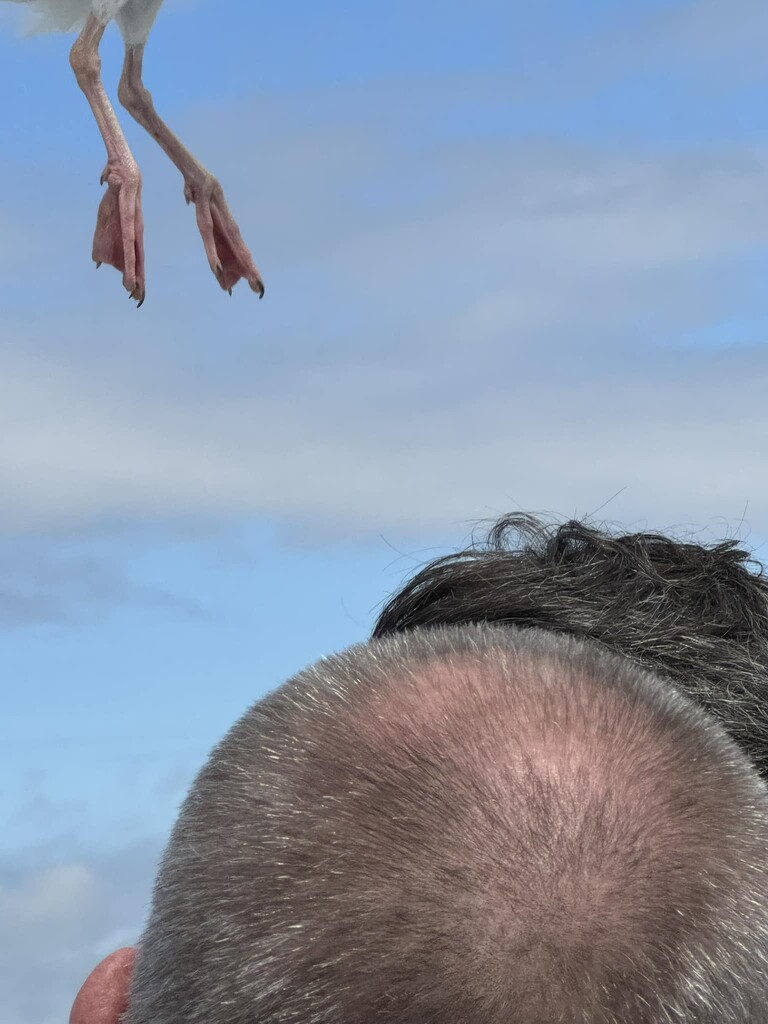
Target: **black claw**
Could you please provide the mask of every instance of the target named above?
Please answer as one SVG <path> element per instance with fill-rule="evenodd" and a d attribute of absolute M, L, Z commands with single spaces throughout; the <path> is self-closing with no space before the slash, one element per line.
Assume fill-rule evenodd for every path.
<path fill-rule="evenodd" d="M 230 296 L 232 296 L 233 292 L 231 287 L 227 289 Z"/>
<path fill-rule="evenodd" d="M 137 309 L 140 309 L 143 304 L 145 300 L 145 295 L 143 295 L 140 300 L 139 300 L 137 305 Z"/>
<path fill-rule="evenodd" d="M 102 261 L 95 261 L 95 265 L 96 269 L 99 269 L 101 267 L 102 263 Z"/>

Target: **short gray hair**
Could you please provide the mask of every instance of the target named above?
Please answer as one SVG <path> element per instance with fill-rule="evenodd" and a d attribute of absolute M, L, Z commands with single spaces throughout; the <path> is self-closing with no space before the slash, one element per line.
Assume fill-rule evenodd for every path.
<path fill-rule="evenodd" d="M 415 630 L 370 641 L 318 662 L 254 704 L 216 748 L 189 793 L 160 866 L 149 923 L 141 941 L 126 1024 L 501 1024 L 681 1024 L 759 1024 L 768 1014 L 768 794 L 757 770 L 720 724 L 665 679 L 588 640 L 505 626 L 457 625 Z"/>

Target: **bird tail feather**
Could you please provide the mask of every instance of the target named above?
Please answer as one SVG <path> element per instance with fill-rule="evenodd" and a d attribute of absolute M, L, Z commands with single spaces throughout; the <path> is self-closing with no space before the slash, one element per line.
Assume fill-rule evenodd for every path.
<path fill-rule="evenodd" d="M 12 2 L 27 4 L 35 16 L 29 20 L 28 30 L 32 33 L 61 30 L 67 31 L 83 26 L 92 8 L 91 0 L 12 0 Z"/>

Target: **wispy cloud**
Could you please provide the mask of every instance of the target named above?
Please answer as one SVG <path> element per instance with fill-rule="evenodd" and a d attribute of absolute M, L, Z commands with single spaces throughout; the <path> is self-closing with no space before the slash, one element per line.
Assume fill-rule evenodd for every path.
<path fill-rule="evenodd" d="M 100 615 L 109 607 L 148 608 L 196 618 L 204 618 L 206 614 L 202 605 L 186 597 L 178 596 L 169 590 L 140 583 L 130 579 L 125 569 L 119 567 L 106 557 L 61 540 L 54 542 L 45 538 L 30 538 L 23 541 L 18 538 L 12 543 L 0 543 L 0 629 L 43 624 L 72 624 Z"/>
<path fill-rule="evenodd" d="M 688 0 L 684 3 L 671 5 L 649 20 L 658 45 L 666 58 L 676 54 L 678 59 L 692 59 L 706 62 L 727 59 L 729 68 L 741 74 L 764 76 L 766 72 L 765 63 L 758 59 L 768 39 L 768 12 L 760 0 L 740 0 L 724 5 L 715 0 Z M 741 59 L 736 65 L 731 62 Z"/>
<path fill-rule="evenodd" d="M 0 450 L 1 528 L 11 532 L 89 526 L 113 517 L 219 520 L 270 517 L 356 532 L 429 528 L 507 504 L 508 498 L 565 511 L 586 510 L 625 487 L 614 513 L 641 514 L 662 523 L 688 515 L 736 514 L 749 499 L 757 528 L 764 529 L 767 486 L 753 468 L 768 422 L 760 397 L 768 370 L 754 276 L 768 233 L 768 210 L 763 201 L 768 159 L 759 148 L 689 153 L 621 152 L 572 145 L 432 138 L 411 157 L 414 182 L 434 184 L 416 208 L 386 202 L 386 183 L 401 155 L 395 134 L 370 139 L 356 119 L 333 130 L 331 153 L 322 159 L 317 131 L 267 139 L 261 167 L 270 184 L 270 209 L 234 180 L 246 224 L 266 220 L 269 238 L 306 228 L 302 244 L 277 251 L 275 310 L 242 312 L 236 320 L 251 337 L 245 347 L 228 334 L 218 364 L 197 358 L 211 323 L 181 319 L 189 337 L 164 345 L 168 324 L 161 301 L 129 341 L 130 323 L 117 320 L 131 356 L 87 339 L 92 312 L 57 312 L 51 342 L 39 343 L 52 318 L 17 319 L 0 354 L 0 432 L 13 443 Z M 313 284 L 308 291 L 318 306 L 295 313 L 280 287 L 303 260 L 316 264 L 323 251 L 325 296 Z M 256 149 L 240 145 L 222 158 L 227 167 L 257 165 Z M 303 138 L 313 173 L 295 188 Z M 341 168 L 350 153 L 355 174 L 344 179 Z M 404 168 L 401 185 L 407 196 L 411 167 Z M 281 186 L 281 167 L 295 170 Z"/>

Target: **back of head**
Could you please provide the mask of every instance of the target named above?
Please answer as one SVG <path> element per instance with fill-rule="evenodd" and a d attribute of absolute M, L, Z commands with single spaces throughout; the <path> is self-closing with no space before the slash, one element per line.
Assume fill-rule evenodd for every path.
<path fill-rule="evenodd" d="M 378 639 L 317 663 L 253 706 L 214 751 L 189 793 L 160 868 L 149 924 L 140 946 L 126 1024 L 470 1024 L 757 1024 L 765 1021 L 768 1002 L 768 801 L 764 785 L 748 759 L 716 721 L 661 678 L 589 641 L 542 632 L 481 624 L 415 630 Z"/>

